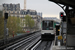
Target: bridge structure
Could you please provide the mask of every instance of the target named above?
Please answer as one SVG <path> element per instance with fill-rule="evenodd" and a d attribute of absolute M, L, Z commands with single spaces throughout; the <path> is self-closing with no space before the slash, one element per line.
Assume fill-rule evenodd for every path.
<path fill-rule="evenodd" d="M 67 29 L 66 30 L 68 31 L 66 32 L 66 49 L 65 50 L 67 50 L 67 47 L 75 47 L 75 43 L 74 42 L 75 42 L 75 34 L 74 33 L 75 33 L 74 29 L 75 30 L 75 27 L 74 26 L 75 26 L 75 23 L 74 23 L 75 22 L 75 15 L 74 14 L 75 14 L 75 0 L 48 0 L 55 3 L 58 5 L 63 9 L 66 15 L 66 21 L 65 22 L 66 22 Z M 59 47 L 59 48 L 63 48 L 63 47 Z M 63 50 L 63 49 L 59 49 L 59 50 Z M 62 36 L 63 36 L 63 33 L 62 33 Z M 75 50 L 75 49 L 72 49 L 72 50 Z M 54 50 L 56 50 L 55 48 Z M 63 22 L 63 21 L 62 21 Z M 71 50 L 71 49 L 70 50 Z"/>

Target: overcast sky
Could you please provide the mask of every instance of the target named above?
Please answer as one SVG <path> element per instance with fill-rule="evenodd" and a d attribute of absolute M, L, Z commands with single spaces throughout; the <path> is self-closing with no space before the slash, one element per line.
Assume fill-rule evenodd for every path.
<path fill-rule="evenodd" d="M 59 18 L 59 14 L 62 10 L 63 11 L 59 6 L 54 3 L 47 0 L 27 0 L 26 3 L 26 9 L 30 9 L 35 10 L 38 12 L 42 12 L 43 13 L 43 17 L 55 17 Z M 23 9 L 24 7 L 24 0 L 0 0 L 0 5 L 2 5 L 4 3 L 9 3 L 7 4 L 11 3 L 15 4 L 20 3 L 20 8 Z"/>

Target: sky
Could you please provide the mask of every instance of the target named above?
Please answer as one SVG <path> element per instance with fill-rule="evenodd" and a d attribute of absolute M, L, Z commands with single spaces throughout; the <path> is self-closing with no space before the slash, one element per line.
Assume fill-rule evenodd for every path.
<path fill-rule="evenodd" d="M 59 15 L 60 12 L 63 11 L 61 7 L 60 7 L 56 4 L 53 2 L 47 1 L 49 0 L 26 0 L 26 9 L 30 9 L 35 10 L 38 12 L 42 12 L 43 17 L 55 17 L 60 18 Z M 23 9 L 24 9 L 24 0 L 0 0 L 0 5 L 2 5 L 4 3 L 9 3 L 7 4 L 13 3 L 11 4 L 16 4 L 20 3 L 20 8 Z"/>

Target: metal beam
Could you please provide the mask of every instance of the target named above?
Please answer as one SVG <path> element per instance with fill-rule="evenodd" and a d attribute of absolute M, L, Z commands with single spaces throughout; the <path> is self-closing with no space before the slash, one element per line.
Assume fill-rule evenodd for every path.
<path fill-rule="evenodd" d="M 73 0 L 48 0 L 50 1 L 61 4 L 71 6 L 69 7 L 75 8 L 75 1 Z"/>

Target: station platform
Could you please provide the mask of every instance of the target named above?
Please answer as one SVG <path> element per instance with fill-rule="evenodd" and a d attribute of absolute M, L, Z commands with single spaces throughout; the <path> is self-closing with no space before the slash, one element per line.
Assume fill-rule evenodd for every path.
<path fill-rule="evenodd" d="M 67 47 L 67 48 L 64 46 L 52 46 L 52 50 L 75 50 L 73 47 Z"/>
<path fill-rule="evenodd" d="M 75 47 L 71 47 L 61 46 L 59 42 L 58 45 L 55 45 L 55 41 L 53 41 L 51 47 L 51 49 L 49 50 L 75 50 Z"/>

